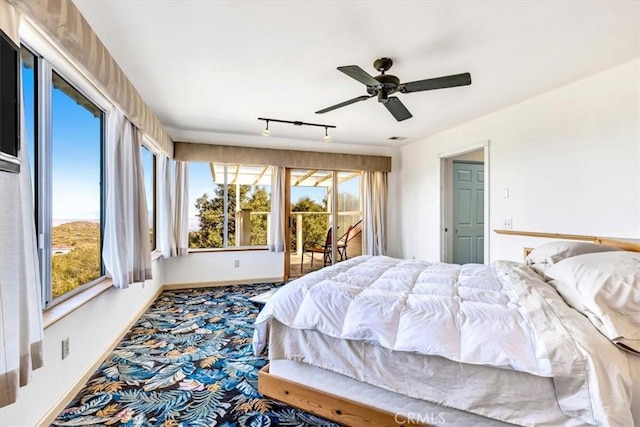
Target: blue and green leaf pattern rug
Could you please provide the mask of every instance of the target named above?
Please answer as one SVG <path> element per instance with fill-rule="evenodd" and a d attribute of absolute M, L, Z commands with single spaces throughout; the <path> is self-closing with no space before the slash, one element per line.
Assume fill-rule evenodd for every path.
<path fill-rule="evenodd" d="M 265 398 L 257 392 L 258 371 L 268 363 L 266 357 L 255 357 L 252 351 L 253 323 L 259 309 L 247 299 L 273 288 L 274 284 L 261 284 L 195 289 L 163 292 L 150 308 L 137 322 L 108 358 L 69 405 L 54 421 L 54 426 L 151 426 L 174 427 L 209 426 L 336 426 L 333 423 Z"/>

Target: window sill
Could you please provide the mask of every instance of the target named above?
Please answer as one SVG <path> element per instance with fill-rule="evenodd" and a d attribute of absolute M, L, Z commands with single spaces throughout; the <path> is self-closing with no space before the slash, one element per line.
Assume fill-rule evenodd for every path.
<path fill-rule="evenodd" d="M 113 283 L 110 278 L 105 278 L 104 280 L 89 288 L 50 308 L 46 309 L 43 313 L 43 328 L 45 329 L 57 322 L 101 294 L 112 288 Z M 161 251 L 155 251 L 151 253 L 152 262 L 161 258 Z"/>
<path fill-rule="evenodd" d="M 266 245 L 262 246 L 243 246 L 239 247 L 217 248 L 202 248 L 194 249 L 190 248 L 188 251 L 189 254 L 216 252 L 235 252 L 258 251 L 268 251 L 268 247 Z"/>
<path fill-rule="evenodd" d="M 109 289 L 112 288 L 112 279 L 105 279 L 99 283 L 48 309 L 43 314 L 43 328 L 45 329 L 68 315 L 88 302 Z"/>

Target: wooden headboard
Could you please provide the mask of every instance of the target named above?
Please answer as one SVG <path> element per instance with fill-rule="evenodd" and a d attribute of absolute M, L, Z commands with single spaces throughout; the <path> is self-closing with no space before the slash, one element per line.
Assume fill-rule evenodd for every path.
<path fill-rule="evenodd" d="M 568 234 L 555 233 L 537 232 L 497 229 L 493 231 L 498 234 L 547 238 L 562 240 L 572 240 L 585 241 L 616 247 L 627 251 L 640 252 L 640 239 L 628 238 L 617 238 L 596 236 Z M 525 257 L 534 249 L 530 247 L 524 247 L 524 254 Z"/>

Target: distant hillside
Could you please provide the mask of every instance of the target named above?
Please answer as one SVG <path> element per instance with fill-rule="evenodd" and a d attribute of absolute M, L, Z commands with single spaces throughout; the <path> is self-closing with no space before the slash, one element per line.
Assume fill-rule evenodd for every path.
<path fill-rule="evenodd" d="M 96 243 L 100 241 L 100 226 L 98 223 L 86 221 L 76 221 L 62 224 L 52 228 L 52 247 L 68 247 L 72 248 L 95 247 Z"/>

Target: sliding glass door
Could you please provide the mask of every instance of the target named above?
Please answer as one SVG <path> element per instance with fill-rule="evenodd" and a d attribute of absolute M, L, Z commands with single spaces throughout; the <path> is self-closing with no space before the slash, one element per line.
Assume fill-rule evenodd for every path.
<path fill-rule="evenodd" d="M 362 253 L 359 247 L 354 241 L 357 225 L 362 218 L 360 204 L 360 171 L 342 171 L 291 169 L 289 182 L 290 206 L 289 219 L 290 231 L 289 235 L 290 247 L 287 276 L 297 276 L 311 272 Z"/>

